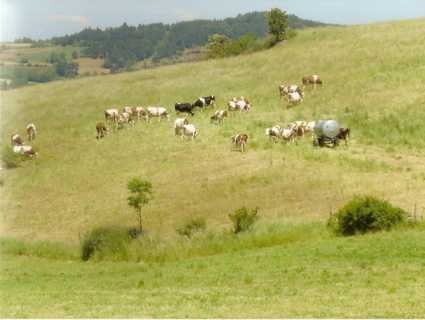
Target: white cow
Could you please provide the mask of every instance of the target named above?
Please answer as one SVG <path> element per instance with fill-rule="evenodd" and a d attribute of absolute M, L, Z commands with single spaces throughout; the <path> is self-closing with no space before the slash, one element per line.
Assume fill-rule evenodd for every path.
<path fill-rule="evenodd" d="M 177 118 L 175 121 L 174 125 L 175 135 L 182 135 L 184 129 L 184 125 L 188 125 L 189 123 L 189 121 L 185 118 Z"/>
<path fill-rule="evenodd" d="M 111 121 L 115 123 L 117 122 L 119 117 L 119 113 L 118 109 L 114 108 L 112 108 L 104 111 L 106 121 Z"/>
<path fill-rule="evenodd" d="M 169 120 L 169 115 L 167 111 L 164 107 L 148 107 L 146 111 L 147 111 L 147 113 L 146 118 L 149 123 L 151 117 L 158 117 L 160 122 L 162 118 L 167 118 L 168 122 Z"/>
<path fill-rule="evenodd" d="M 191 138 L 193 141 L 198 134 L 199 134 L 199 130 L 197 130 L 195 126 L 192 124 L 186 124 L 184 125 L 183 126 L 183 132 L 184 136 L 191 137 Z M 183 134 L 182 137 L 183 139 Z"/>

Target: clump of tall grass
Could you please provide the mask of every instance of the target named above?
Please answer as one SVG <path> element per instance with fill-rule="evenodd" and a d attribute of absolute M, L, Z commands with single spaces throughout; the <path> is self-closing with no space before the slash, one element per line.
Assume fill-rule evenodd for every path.
<path fill-rule="evenodd" d="M 204 231 L 206 228 L 206 223 L 205 218 L 202 217 L 194 218 L 193 217 L 188 220 L 184 222 L 181 226 L 176 229 L 176 231 L 179 235 L 184 236 L 190 238 L 195 234 Z"/>
<path fill-rule="evenodd" d="M 233 224 L 233 227 L 232 232 L 236 234 L 246 231 L 250 230 L 254 224 L 258 219 L 258 208 L 252 209 L 251 210 L 245 207 L 243 207 L 236 210 L 236 211 L 231 214 L 229 214 L 229 217 Z"/>
<path fill-rule="evenodd" d="M 70 246 L 63 243 L 50 241 L 42 241 L 28 242 L 15 239 L 5 238 L 0 240 L 0 250 L 1 254 L 6 254 L 26 256 L 31 256 L 59 260 L 78 260 L 78 248 L 76 247 Z"/>

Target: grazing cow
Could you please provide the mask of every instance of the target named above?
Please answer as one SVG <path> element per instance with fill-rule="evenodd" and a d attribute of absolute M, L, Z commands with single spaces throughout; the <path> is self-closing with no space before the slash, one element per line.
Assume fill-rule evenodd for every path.
<path fill-rule="evenodd" d="M 319 75 L 311 75 L 309 76 L 305 76 L 302 78 L 302 82 L 304 86 L 312 84 L 314 87 L 318 84 L 322 85 L 323 83 Z"/>
<path fill-rule="evenodd" d="M 147 116 L 146 116 L 148 123 L 150 120 L 150 118 L 154 117 L 158 117 L 160 122 L 162 118 L 167 118 L 168 121 L 169 119 L 169 117 L 168 113 L 166 109 L 162 107 L 148 107 L 147 110 Z"/>
<path fill-rule="evenodd" d="M 243 133 L 239 133 L 231 137 L 232 144 L 233 143 L 241 152 L 245 152 L 246 145 L 248 140 L 248 135 Z"/>
<path fill-rule="evenodd" d="M 98 139 L 102 138 L 107 134 L 108 130 L 106 126 L 103 122 L 98 122 L 96 125 L 96 133 L 97 131 L 96 139 Z"/>
<path fill-rule="evenodd" d="M 251 109 L 251 105 L 249 101 L 242 96 L 238 98 L 234 97 L 228 103 L 228 110 L 231 111 L 243 111 L 247 112 Z"/>
<path fill-rule="evenodd" d="M 236 102 L 237 108 L 241 111 L 247 112 L 250 111 L 251 107 L 251 105 L 248 100 L 240 100 Z"/>
<path fill-rule="evenodd" d="M 26 130 L 29 142 L 35 139 L 37 134 L 37 130 L 35 124 L 33 123 L 31 123 L 26 126 Z"/>
<path fill-rule="evenodd" d="M 109 109 L 105 110 L 104 115 L 105 113 L 105 119 L 108 123 L 108 121 L 112 121 L 113 123 L 117 123 L 119 117 L 119 113 L 118 109 L 114 108 L 113 109 Z"/>
<path fill-rule="evenodd" d="M 306 122 L 304 126 L 304 132 L 307 133 L 312 133 L 314 132 L 314 128 L 316 124 L 316 122 L 314 121 L 308 121 L 310 122 Z"/>
<path fill-rule="evenodd" d="M 213 121 L 215 121 L 219 124 L 222 124 L 224 120 L 224 118 L 228 117 L 228 112 L 225 110 L 217 110 L 219 111 L 215 111 L 214 115 L 209 118 Z"/>
<path fill-rule="evenodd" d="M 178 135 L 182 135 L 184 127 L 184 125 L 188 125 L 189 123 L 189 121 L 185 118 L 177 118 L 175 121 L 174 128 L 176 137 Z"/>
<path fill-rule="evenodd" d="M 337 137 L 339 140 L 343 140 L 345 141 L 345 145 L 348 145 L 348 141 L 350 137 L 350 129 L 348 128 L 340 128 Z"/>
<path fill-rule="evenodd" d="M 137 120 L 140 120 L 142 116 L 145 117 L 146 117 L 146 112 L 145 108 L 144 108 L 140 106 L 136 106 L 138 107 L 133 107 L 132 110 L 132 114 L 137 116 Z"/>
<path fill-rule="evenodd" d="M 118 124 L 118 128 L 121 129 L 124 127 L 124 124 L 128 124 L 132 126 L 134 126 L 135 122 L 131 114 L 127 113 L 128 112 L 124 112 L 120 114 L 119 113 L 117 124 Z"/>
<path fill-rule="evenodd" d="M 303 101 L 303 97 L 302 96 L 299 92 L 295 91 L 297 92 L 292 92 L 288 93 L 288 102 L 290 105 L 294 105 L 302 102 Z"/>
<path fill-rule="evenodd" d="M 214 105 L 215 103 L 215 96 L 208 96 L 204 97 L 200 97 L 191 105 L 194 107 L 204 108 L 205 107 L 210 105 Z"/>
<path fill-rule="evenodd" d="M 282 128 L 278 125 L 276 125 L 271 128 L 267 128 L 266 131 L 266 135 L 269 136 L 270 141 L 277 142 L 278 139 L 281 138 Z"/>
<path fill-rule="evenodd" d="M 31 158 L 34 157 L 35 157 L 38 155 L 37 151 L 36 153 L 32 147 L 33 146 L 25 145 L 17 145 L 13 146 L 13 152 L 19 154 L 27 156 Z"/>
<path fill-rule="evenodd" d="M 175 109 L 176 113 L 188 113 L 192 115 L 192 116 L 194 115 L 193 111 L 192 111 L 195 106 L 189 103 L 176 103 L 175 105 Z"/>
<path fill-rule="evenodd" d="M 287 96 L 289 93 L 293 92 L 297 92 L 301 95 L 303 94 L 301 88 L 297 85 L 287 85 L 289 86 L 284 85 L 280 85 L 279 87 L 280 97 L 281 99 L 283 96 Z"/>
<path fill-rule="evenodd" d="M 236 100 L 235 102 L 236 98 L 234 98 L 228 102 L 228 110 L 231 111 L 237 111 L 238 109 L 237 101 Z"/>
<path fill-rule="evenodd" d="M 11 144 L 12 148 L 14 146 L 19 146 L 23 145 L 24 141 L 23 140 L 20 136 L 19 134 L 12 134 L 11 137 Z"/>
<path fill-rule="evenodd" d="M 198 134 L 199 134 L 199 130 L 197 130 L 195 126 L 192 124 L 187 124 L 183 125 L 183 133 L 182 137 L 183 139 L 183 135 L 188 137 L 192 137 L 191 138 L 193 141 Z"/>
<path fill-rule="evenodd" d="M 297 128 L 292 126 L 293 127 L 284 128 L 281 132 L 281 138 L 290 143 L 294 141 L 295 141 L 295 139 L 298 134 L 298 130 Z"/>
<path fill-rule="evenodd" d="M 133 110 L 134 108 L 130 106 L 127 106 L 123 107 L 123 113 L 125 112 L 129 114 L 132 114 L 133 112 Z"/>

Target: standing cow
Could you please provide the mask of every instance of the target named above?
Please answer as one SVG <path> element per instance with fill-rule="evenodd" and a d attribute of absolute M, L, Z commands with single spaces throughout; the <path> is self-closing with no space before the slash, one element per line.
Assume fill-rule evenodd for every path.
<path fill-rule="evenodd" d="M 26 130 L 29 142 L 30 141 L 35 140 L 37 134 L 37 130 L 35 124 L 33 123 L 31 123 L 26 126 Z"/>
<path fill-rule="evenodd" d="M 118 123 L 119 113 L 118 109 L 114 108 L 112 108 L 104 111 L 105 118 L 106 122 L 107 122 Z"/>
<path fill-rule="evenodd" d="M 212 96 L 200 97 L 191 105 L 194 107 L 196 107 L 203 108 L 207 106 L 214 105 L 216 100 L 215 96 L 211 95 Z"/>
<path fill-rule="evenodd" d="M 317 84 L 322 85 L 323 83 L 319 75 L 311 75 L 309 76 L 305 76 L 302 78 L 302 82 L 304 86 L 309 85 L 313 85 L 313 88 L 315 88 Z"/>
<path fill-rule="evenodd" d="M 248 135 L 243 133 L 239 133 L 231 137 L 232 144 L 233 143 L 241 152 L 245 152 L 246 145 L 248 140 Z"/>
<path fill-rule="evenodd" d="M 98 139 L 102 138 L 107 134 L 108 130 L 106 126 L 103 122 L 98 122 L 96 125 L 96 133 L 97 131 L 96 139 Z"/>
<path fill-rule="evenodd" d="M 199 130 L 192 124 L 187 124 L 183 125 L 183 132 L 182 139 L 185 135 L 187 137 L 191 137 L 192 140 L 194 140 L 199 133 Z"/>
<path fill-rule="evenodd" d="M 184 126 L 189 124 L 189 121 L 185 118 L 177 118 L 175 121 L 174 125 L 175 135 L 182 135 L 184 128 Z"/>
<path fill-rule="evenodd" d="M 148 107 L 146 111 L 147 111 L 147 115 L 146 118 L 149 123 L 151 117 L 158 117 L 160 123 L 161 119 L 166 118 L 169 122 L 169 115 L 167 111 L 164 107 Z"/>

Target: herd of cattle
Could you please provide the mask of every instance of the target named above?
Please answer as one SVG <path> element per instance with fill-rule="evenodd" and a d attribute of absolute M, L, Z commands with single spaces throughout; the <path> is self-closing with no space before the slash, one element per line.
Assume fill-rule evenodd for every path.
<path fill-rule="evenodd" d="M 149 123 L 152 118 L 165 119 L 169 121 L 170 116 L 166 108 L 162 107 L 123 106 L 122 110 L 115 108 L 108 109 L 104 111 L 105 122 L 98 122 L 96 125 L 96 139 L 104 138 L 108 132 L 121 129 L 125 126 L 134 126 L 137 121 L 143 120 Z M 314 129 L 316 125 L 316 121 L 296 121 L 284 127 L 277 125 L 265 130 L 266 135 L 272 141 L 276 142 L 280 139 L 288 142 L 292 142 L 298 137 L 302 137 L 309 133 L 314 134 Z M 279 88 L 280 97 L 287 97 L 289 105 L 292 106 L 302 102 L 304 98 L 304 94 L 303 89 L 308 85 L 315 87 L 323 84 L 320 76 L 316 75 L 302 77 L 303 88 L 297 85 L 280 85 Z M 210 117 L 211 121 L 221 125 L 231 112 L 249 112 L 251 109 L 251 103 L 244 96 L 232 98 L 227 104 L 229 110 L 218 110 Z M 176 103 L 175 108 L 176 114 L 185 113 L 194 115 L 195 108 L 203 109 L 209 106 L 214 106 L 216 101 L 215 96 L 199 97 L 194 103 Z M 195 125 L 190 123 L 187 117 L 182 118 L 177 118 L 174 123 L 174 135 L 194 139 L 198 136 L 199 130 Z M 16 133 L 11 136 L 11 141 L 13 152 L 33 157 L 37 154 L 30 145 L 25 145 L 21 137 Z M 244 133 L 237 133 L 230 138 L 232 142 L 241 152 L 245 151 L 248 138 L 248 134 Z M 36 126 L 32 123 L 26 127 L 29 142 L 34 140 L 37 133 Z M 347 144 L 350 133 L 350 129 L 341 127 L 337 139 L 342 140 Z"/>

